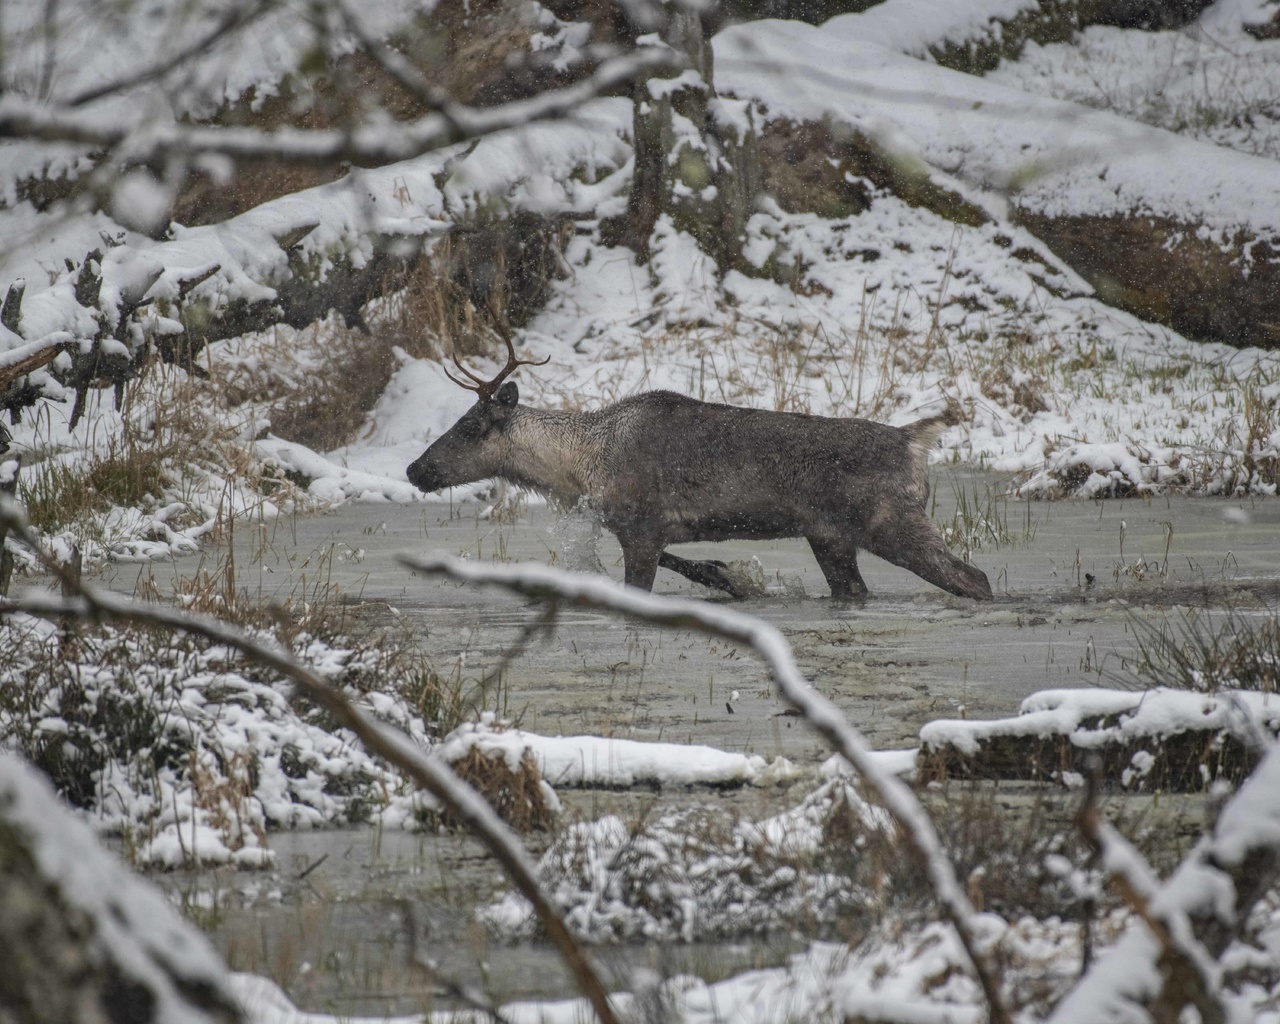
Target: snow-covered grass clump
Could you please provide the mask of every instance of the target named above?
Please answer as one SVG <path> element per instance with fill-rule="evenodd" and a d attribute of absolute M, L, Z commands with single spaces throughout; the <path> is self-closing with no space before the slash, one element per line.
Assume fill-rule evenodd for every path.
<path fill-rule="evenodd" d="M 541 882 L 570 929 L 591 942 L 639 940 L 684 941 L 772 932 L 799 923 L 825 931 L 878 905 L 872 890 L 847 869 L 873 837 L 892 830 L 885 813 L 867 805 L 847 781 L 833 779 L 794 807 L 762 822 L 729 822 L 703 808 L 669 812 L 631 827 L 615 815 L 566 827 L 539 863 Z M 537 921 L 527 900 L 511 893 L 478 914 L 496 935 L 509 940 L 536 935 Z"/>
<path fill-rule="evenodd" d="M 397 774 L 370 756 L 356 740 L 313 707 L 294 699 L 286 683 L 230 651 L 201 639 L 139 629 L 66 630 L 18 615 L 0 621 L 0 742 L 46 772 L 64 798 L 85 810 L 100 828 L 120 834 L 136 863 L 166 866 L 226 863 L 258 868 L 274 861 L 266 840 L 267 828 L 297 828 L 380 819 L 394 824 L 411 824 L 416 804 Z M 424 745 L 449 726 L 441 717 L 454 712 L 443 686 L 421 659 L 396 648 L 341 646 L 339 638 L 298 633 L 291 640 L 296 656 Z"/>

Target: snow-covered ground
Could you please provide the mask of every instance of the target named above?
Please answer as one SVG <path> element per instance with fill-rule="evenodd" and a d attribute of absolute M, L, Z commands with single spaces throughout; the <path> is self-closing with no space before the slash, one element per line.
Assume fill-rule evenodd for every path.
<path fill-rule="evenodd" d="M 1003 84 L 1088 105 L 1224 147 L 1274 160 L 1280 159 L 1280 49 L 1274 41 L 1260 41 L 1243 28 L 1247 24 L 1274 14 L 1276 8 L 1262 0 L 1232 0 L 1215 4 L 1200 19 L 1183 30 L 1139 33 L 1102 26 L 1089 27 L 1071 44 L 1029 45 L 1017 61 L 1007 62 L 986 78 Z"/>

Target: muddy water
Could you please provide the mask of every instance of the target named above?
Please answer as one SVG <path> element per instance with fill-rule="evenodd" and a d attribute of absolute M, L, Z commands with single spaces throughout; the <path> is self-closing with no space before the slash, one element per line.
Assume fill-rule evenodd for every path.
<path fill-rule="evenodd" d="M 909 574 L 866 555 L 861 566 L 872 596 L 863 603 L 833 602 L 806 545 L 798 541 L 681 546 L 681 555 L 759 563 L 767 593 L 737 606 L 770 621 L 788 635 L 808 676 L 880 748 L 911 746 L 922 723 L 939 717 L 1013 715 L 1024 697 L 1040 689 L 1105 684 L 1125 675 L 1136 654 L 1135 622 L 1181 622 L 1190 609 L 1258 616 L 1280 605 L 1280 501 L 1164 499 L 994 505 L 995 526 L 971 559 L 988 573 L 998 597 L 989 605 L 951 598 Z M 264 876 L 170 876 L 165 883 L 207 923 L 234 966 L 275 976 L 304 1005 L 344 1012 L 408 1012 L 422 1007 L 433 986 L 409 965 L 412 943 L 452 974 L 502 997 L 569 994 L 572 990 L 551 953 L 541 947 L 490 947 L 471 921 L 471 909 L 501 886 L 492 866 L 468 840 L 361 831 L 274 835 L 280 867 Z M 503 522 L 476 518 L 479 506 L 349 504 L 324 515 L 237 528 L 236 569 L 241 583 L 268 596 L 296 596 L 322 581 L 339 589 L 362 625 L 378 628 L 409 622 L 441 672 L 469 685 L 494 669 L 540 612 L 519 599 L 413 575 L 396 563 L 397 554 L 442 551 L 488 560 L 591 564 L 590 524 L 534 506 Z M 762 669 L 746 651 L 701 636 L 640 626 L 573 610 L 508 664 L 481 703 L 548 735 L 586 733 L 686 742 L 788 758 L 812 770 L 827 752 L 778 702 Z M 673 950 L 627 949 L 602 953 L 621 984 L 635 963 L 714 977 L 780 958 L 786 942 L 700 945 Z M 753 789 L 744 793 L 580 794 L 571 798 L 572 813 L 638 815 L 653 804 L 715 802 L 763 817 L 788 795 Z M 1001 483 L 988 478 L 937 479 L 936 520 L 951 523 L 958 490 L 974 498 Z M 607 534 L 593 548 L 605 573 L 621 578 L 620 550 Z M 662 571 L 657 591 L 705 597 L 701 589 Z M 168 573 L 192 573 L 199 563 L 185 560 L 151 570 L 163 591 Z M 138 570 L 117 568 L 111 585 L 128 591 Z"/>

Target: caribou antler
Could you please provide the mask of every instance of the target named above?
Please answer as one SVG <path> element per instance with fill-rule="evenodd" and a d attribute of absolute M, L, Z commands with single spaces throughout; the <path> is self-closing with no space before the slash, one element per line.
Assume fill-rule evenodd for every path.
<path fill-rule="evenodd" d="M 507 364 L 493 379 L 487 381 L 468 370 L 460 361 L 455 351 L 452 357 L 459 371 L 474 383 L 469 384 L 452 375 L 448 370 L 442 367 L 444 373 L 452 381 L 467 390 L 475 391 L 481 401 L 490 401 L 501 385 L 514 370 L 523 365 L 536 366 L 544 365 L 550 361 L 550 356 L 540 361 L 517 359 L 514 347 L 510 334 L 505 327 L 498 325 L 495 330 L 505 342 L 508 352 Z"/>

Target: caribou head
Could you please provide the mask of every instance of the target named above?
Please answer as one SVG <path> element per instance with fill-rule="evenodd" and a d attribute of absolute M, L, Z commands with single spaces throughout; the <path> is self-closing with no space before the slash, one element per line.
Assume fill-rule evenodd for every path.
<path fill-rule="evenodd" d="M 474 374 L 463 365 L 455 353 L 452 359 L 466 381 L 444 370 L 450 380 L 479 397 L 475 405 L 406 469 L 408 481 L 421 490 L 427 492 L 501 475 L 509 460 L 512 446 L 506 432 L 519 400 L 518 386 L 507 379 L 519 366 L 544 366 L 551 357 L 539 361 L 518 359 L 509 332 L 499 329 L 507 349 L 507 362 L 494 378 L 487 380 Z"/>

